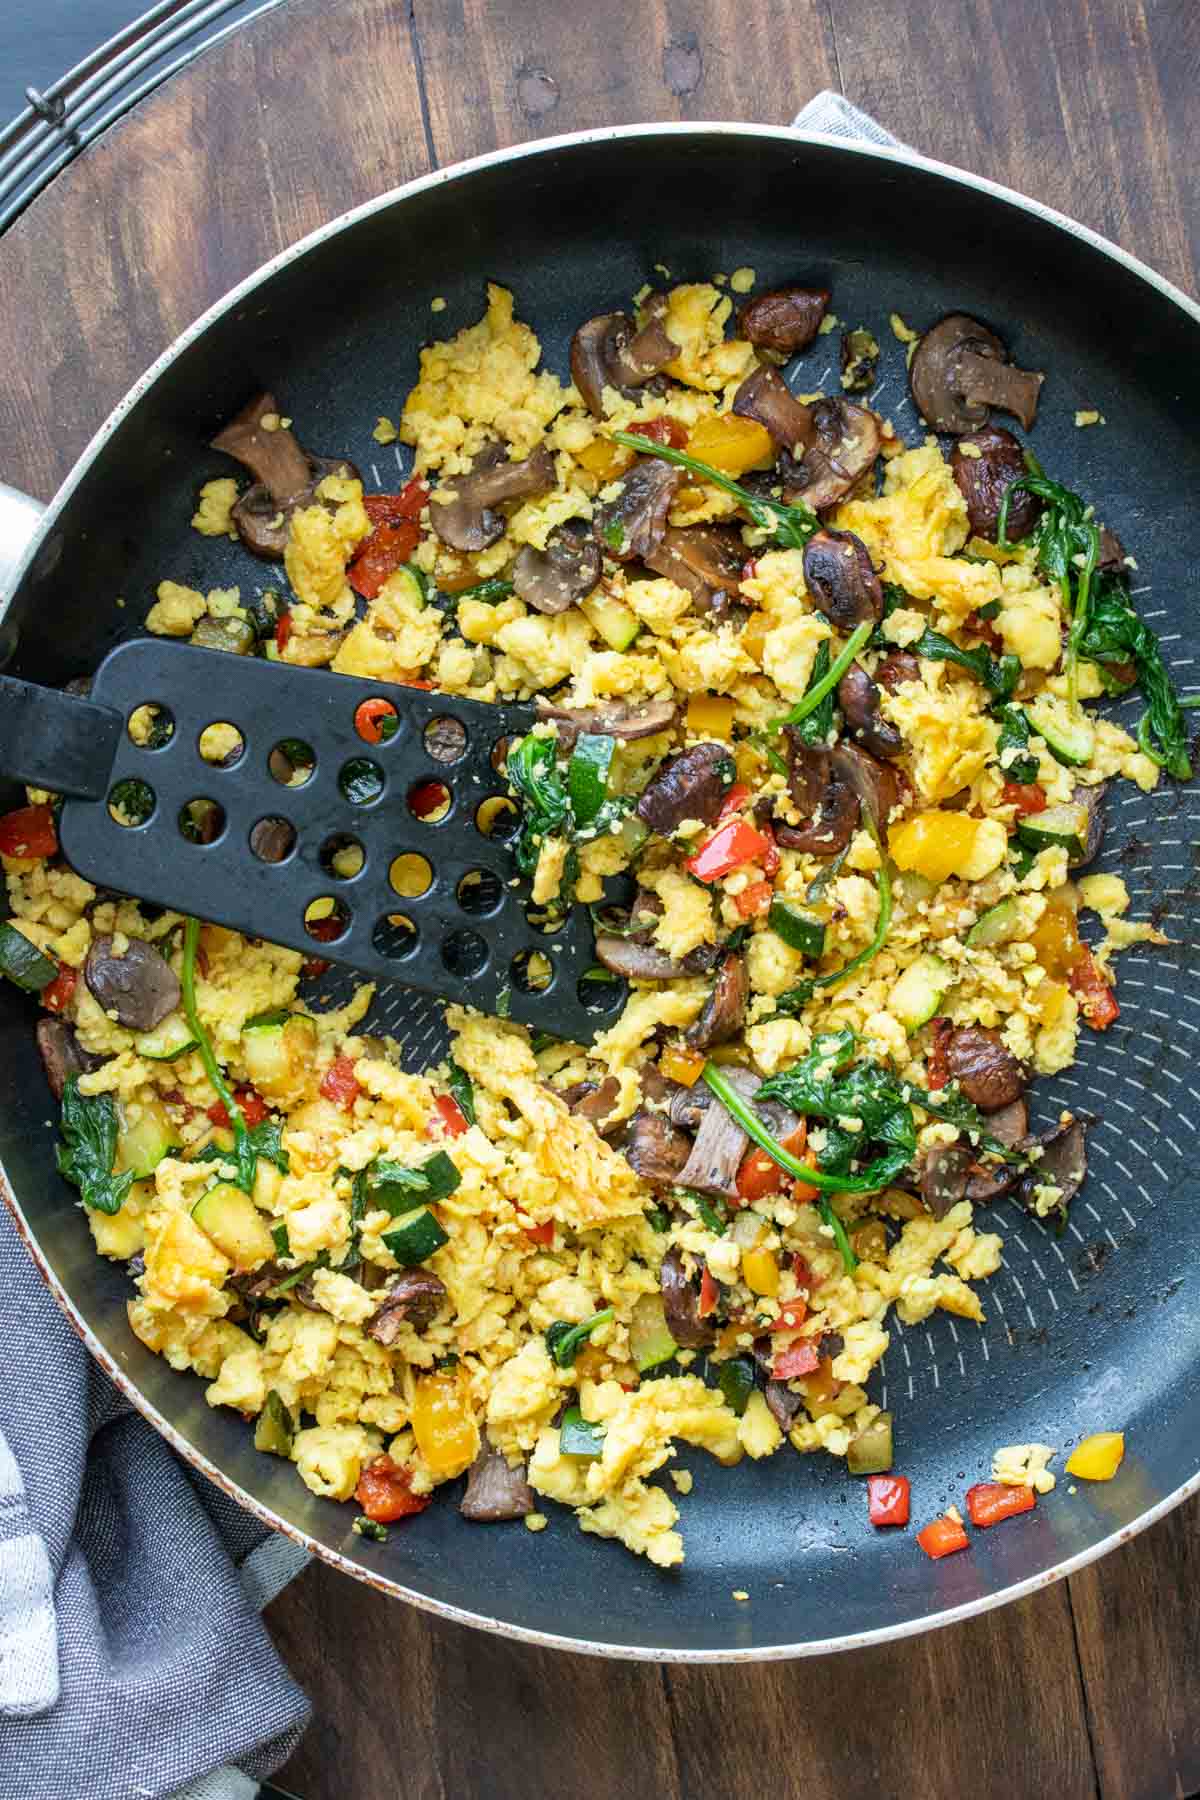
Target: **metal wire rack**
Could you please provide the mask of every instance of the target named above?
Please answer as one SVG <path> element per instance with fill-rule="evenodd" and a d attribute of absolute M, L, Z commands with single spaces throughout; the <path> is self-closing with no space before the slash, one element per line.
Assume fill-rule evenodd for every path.
<path fill-rule="evenodd" d="M 26 89 L 29 105 L 0 131 L 0 231 L 4 230 L 58 172 L 121 115 L 206 48 L 213 46 L 246 21 L 284 4 L 284 0 L 160 0 L 158 4 L 100 46 L 46 90 Z"/>

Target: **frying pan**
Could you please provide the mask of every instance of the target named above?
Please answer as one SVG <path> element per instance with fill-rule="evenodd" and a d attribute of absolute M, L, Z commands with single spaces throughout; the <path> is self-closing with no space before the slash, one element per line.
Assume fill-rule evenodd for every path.
<path fill-rule="evenodd" d="M 917 433 L 889 312 L 920 325 L 961 309 L 998 327 L 1018 365 L 1049 371 L 1034 446 L 1048 470 L 1089 496 L 1138 557 L 1135 590 L 1184 691 L 1197 684 L 1191 650 L 1200 611 L 1192 516 L 1200 487 L 1200 309 L 1141 264 L 1070 221 L 994 185 L 913 156 L 767 128 L 710 124 L 629 128 L 546 141 L 424 178 L 327 226 L 240 286 L 166 352 L 97 436 L 15 560 L 13 592 L 0 626 L 13 673 L 54 684 L 86 672 L 139 621 L 163 576 L 206 588 L 264 578 L 236 547 L 188 531 L 197 483 L 219 471 L 205 440 L 259 387 L 271 385 L 314 448 L 348 454 L 386 486 L 397 470 L 369 433 L 415 378 L 418 346 L 480 317 L 486 279 L 510 285 L 558 371 L 580 320 L 623 303 L 663 264 L 677 280 L 750 266 L 762 287 L 801 277 L 830 286 L 840 320 L 871 325 L 885 348 L 876 403 L 911 440 Z M 1069 1109 L 1094 1116 L 1090 1178 L 1061 1237 L 1001 1201 L 994 1222 L 1006 1241 L 1005 1268 L 982 1288 L 988 1321 L 897 1326 L 872 1394 L 897 1414 L 897 1467 L 912 1478 L 918 1524 L 986 1476 L 996 1446 L 1034 1440 L 1064 1447 L 1091 1429 L 1124 1428 L 1128 1455 L 1112 1484 L 1058 1490 L 1022 1521 L 972 1538 L 971 1552 L 932 1565 L 911 1538 L 868 1529 L 862 1488 L 833 1460 L 784 1454 L 730 1471 L 685 1452 L 696 1486 L 682 1508 L 687 1564 L 665 1575 L 554 1515 L 546 1533 L 466 1525 L 449 1497 L 375 1545 L 349 1533 L 351 1512 L 311 1497 L 290 1468 L 256 1452 L 240 1419 L 206 1407 L 201 1381 L 174 1373 L 128 1333 L 124 1270 L 101 1261 L 53 1161 L 54 1128 L 26 1000 L 8 987 L 0 996 L 0 1144 L 13 1214 L 55 1293 L 110 1376 L 179 1451 L 254 1511 L 341 1569 L 447 1617 L 564 1648 L 629 1657 L 734 1660 L 821 1652 L 919 1632 L 1009 1600 L 1098 1556 L 1197 1490 L 1198 1360 L 1200 1013 L 1191 913 L 1200 861 L 1200 794 L 1165 782 L 1150 796 L 1116 783 L 1099 867 L 1123 874 L 1139 916 L 1152 915 L 1174 943 L 1121 958 L 1120 1021 L 1103 1035 L 1084 1031 L 1076 1066 L 1032 1090 L 1038 1125 Z M 446 1043 L 439 1009 L 398 987 L 380 993 L 375 1019 L 403 1041 L 410 1067 L 426 1066 Z M 805 362 L 804 388 L 835 378 L 836 338 L 820 338 Z M 1096 407 L 1108 418 L 1104 429 L 1076 430 L 1075 409 Z M 1127 727 L 1140 712 L 1134 698 L 1114 710 Z M 10 537 L 24 516 L 9 503 Z"/>

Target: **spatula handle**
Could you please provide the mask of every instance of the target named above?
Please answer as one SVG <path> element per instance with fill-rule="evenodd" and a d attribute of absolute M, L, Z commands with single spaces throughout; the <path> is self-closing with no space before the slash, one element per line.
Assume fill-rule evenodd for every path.
<path fill-rule="evenodd" d="M 123 723 L 120 713 L 92 701 L 0 674 L 0 775 L 81 799 L 101 799 L 107 791 Z"/>

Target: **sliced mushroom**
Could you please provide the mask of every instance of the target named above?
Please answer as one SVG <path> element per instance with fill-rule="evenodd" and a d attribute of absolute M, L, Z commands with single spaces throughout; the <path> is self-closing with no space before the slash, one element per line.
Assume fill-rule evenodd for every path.
<path fill-rule="evenodd" d="M 692 1147 L 691 1140 L 660 1113 L 640 1109 L 631 1119 L 620 1147 L 623 1155 L 640 1178 L 653 1188 L 670 1188 L 676 1185 L 681 1172 L 688 1162 Z"/>
<path fill-rule="evenodd" d="M 816 607 L 841 631 L 848 632 L 862 622 L 878 624 L 883 615 L 883 595 L 881 583 L 865 544 L 852 532 L 826 527 L 816 532 L 805 547 L 803 557 L 805 583 Z"/>
<path fill-rule="evenodd" d="M 801 463 L 789 462 L 785 451 L 780 463 L 783 480 L 783 499 L 790 504 L 799 500 L 818 511 L 841 500 L 874 463 L 882 442 L 882 426 L 877 413 L 842 398 L 818 400 L 812 408 L 814 435 Z"/>
<path fill-rule="evenodd" d="M 753 370 L 739 386 L 732 405 L 733 414 L 755 421 L 766 429 L 776 446 L 799 456 L 813 443 L 816 433 L 813 407 L 796 399 L 776 369 L 764 365 Z"/>
<path fill-rule="evenodd" d="M 252 485 L 233 506 L 232 517 L 244 546 L 267 560 L 281 560 L 286 547 L 290 516 L 297 507 L 313 503 L 318 484 L 330 473 L 358 479 L 358 470 L 347 459 L 318 457 L 306 452 L 290 429 L 281 425 L 272 430 L 264 428 L 263 420 L 280 417 L 275 395 L 263 392 L 211 441 L 213 447 L 241 462 L 255 478 Z"/>
<path fill-rule="evenodd" d="M 656 573 L 667 577 L 692 594 L 701 613 L 718 608 L 719 597 L 736 595 L 740 583 L 745 559 L 745 551 L 738 529 L 711 525 L 702 525 L 686 528 L 666 527 L 659 545 L 645 557 L 646 565 Z"/>
<path fill-rule="evenodd" d="M 967 1187 L 967 1198 L 976 1204 L 984 1204 L 1011 1192 L 1022 1179 L 1024 1171 L 1018 1164 L 975 1161 Z M 990 1136 L 1009 1149 L 1024 1143 L 1028 1133 L 1028 1109 L 1023 1096 L 989 1115 L 987 1128 Z"/>
<path fill-rule="evenodd" d="M 1120 573 L 1125 572 L 1127 554 L 1123 545 L 1116 533 L 1106 526 L 1102 526 L 1100 534 L 1100 549 L 1097 565 L 1097 569 Z"/>
<path fill-rule="evenodd" d="M 640 330 L 626 314 L 618 313 L 596 316 L 578 329 L 571 343 L 570 362 L 572 379 L 586 406 L 597 417 L 604 417 L 603 390 L 609 386 L 625 396 L 645 385 L 679 354 L 679 347 L 668 335 L 662 318 L 666 305 L 665 296 L 651 296 L 646 308 L 647 322 Z"/>
<path fill-rule="evenodd" d="M 386 1347 L 395 1343 L 403 1324 L 408 1323 L 418 1334 L 427 1330 L 448 1295 L 445 1285 L 437 1275 L 423 1269 L 412 1269 L 401 1274 L 388 1289 L 375 1313 L 368 1319 L 364 1327 L 365 1334 Z"/>
<path fill-rule="evenodd" d="M 620 1084 L 616 1077 L 608 1076 L 601 1083 L 581 1082 L 568 1089 L 558 1090 L 558 1094 L 573 1115 L 587 1120 L 602 1136 L 610 1127 L 606 1123 L 619 1097 Z"/>
<path fill-rule="evenodd" d="M 475 457 L 470 473 L 446 477 L 443 485 L 430 496 L 430 522 L 437 536 L 450 547 L 463 552 L 477 552 L 498 541 L 505 531 L 505 519 L 493 509 L 501 502 L 538 495 L 552 488 L 556 479 L 554 455 L 543 442 L 531 455 L 519 461 L 509 460 L 501 444 L 489 445 Z"/>
<path fill-rule="evenodd" d="M 1015 1101 L 1023 1095 L 1027 1077 L 1023 1066 L 1007 1047 L 998 1031 L 978 1026 L 955 1028 L 946 1041 L 945 1053 L 949 1079 L 957 1081 L 964 1096 L 985 1113 L 993 1113 Z"/>
<path fill-rule="evenodd" d="M 999 426 L 991 425 L 959 438 L 950 457 L 953 476 L 967 504 L 968 520 L 973 533 L 992 542 L 997 538 L 1000 512 L 1005 493 L 1012 483 L 1027 473 L 1022 446 L 1012 433 Z M 1014 543 L 1026 537 L 1033 528 L 1042 512 L 1043 502 L 1023 488 L 1013 495 L 1006 524 L 1006 539 Z"/>
<path fill-rule="evenodd" d="M 792 1392 L 788 1384 L 771 1378 L 764 1384 L 764 1397 L 768 1410 L 778 1426 L 786 1434 L 790 1429 L 803 1403 L 802 1395 Z"/>
<path fill-rule="evenodd" d="M 764 294 L 746 303 L 739 311 L 739 335 L 762 350 L 786 358 L 809 346 L 816 337 L 830 300 L 830 290 L 792 285 Z"/>
<path fill-rule="evenodd" d="M 826 857 L 837 855 L 848 845 L 860 822 L 860 803 L 854 788 L 834 774 L 831 752 L 823 748 L 808 746 L 794 729 L 788 727 L 790 791 L 797 810 L 808 815 L 807 823 L 798 827 L 776 820 L 773 826 L 776 841 L 782 847 Z"/>
<path fill-rule="evenodd" d="M 687 1163 L 677 1179 L 677 1186 L 727 1199 L 737 1199 L 736 1177 L 750 1140 L 748 1135 L 724 1105 L 714 1099 L 703 1111 L 698 1132 Z M 763 1081 L 752 1070 L 730 1065 L 723 1070 L 726 1080 L 772 1134 L 779 1139 L 788 1137 L 799 1124 L 798 1117 L 779 1102 L 756 1103 L 755 1096 Z"/>
<path fill-rule="evenodd" d="M 789 794 L 797 810 L 804 815 L 814 815 L 824 803 L 832 778 L 830 751 L 822 745 L 809 745 L 798 728 L 789 726 L 784 729 L 788 747 L 788 772 Z"/>
<path fill-rule="evenodd" d="M 922 336 L 912 358 L 909 374 L 913 397 L 922 416 L 934 429 L 959 434 L 975 431 L 987 424 L 990 404 L 1014 413 L 1027 431 L 1034 423 L 1042 374 L 1017 370 L 1007 365 L 1007 351 L 1002 341 L 980 322 L 960 313 L 945 317 Z"/>
<path fill-rule="evenodd" d="M 628 702 L 618 701 L 602 707 L 573 709 L 558 707 L 541 696 L 536 702 L 539 719 L 556 721 L 560 747 L 569 753 L 581 732 L 614 736 L 628 742 L 659 734 L 672 728 L 676 721 L 678 709 L 674 700 L 662 699 L 631 706 Z"/>
<path fill-rule="evenodd" d="M 105 1059 L 83 1049 L 73 1028 L 61 1017 L 41 1016 L 35 1028 L 35 1037 L 49 1086 L 56 1100 L 61 1101 L 67 1081 L 72 1077 L 91 1072 L 100 1067 Z"/>
<path fill-rule="evenodd" d="M 727 1042 L 738 1034 L 744 1024 L 749 991 L 749 980 L 744 956 L 737 952 L 730 952 L 723 958 L 713 988 L 698 1018 L 685 1034 L 685 1042 L 694 1049 L 705 1049 Z"/>
<path fill-rule="evenodd" d="M 718 1328 L 716 1319 L 699 1317 L 699 1295 L 697 1287 L 685 1272 L 680 1251 L 674 1247 L 664 1257 L 660 1271 L 660 1287 L 667 1326 L 671 1336 L 680 1348 L 695 1349 L 711 1345 L 715 1340 Z"/>
<path fill-rule="evenodd" d="M 895 693 L 898 688 L 908 682 L 921 680 L 920 660 L 906 650 L 892 650 L 885 655 L 875 667 L 875 680 L 890 693 Z"/>
<path fill-rule="evenodd" d="M 528 544 L 519 551 L 512 568 L 511 577 L 516 596 L 542 613 L 550 615 L 562 613 L 592 592 L 600 578 L 602 570 L 601 552 L 587 525 L 581 521 L 570 519 L 550 532 L 544 552 Z"/>
<path fill-rule="evenodd" d="M 933 1148 L 925 1157 L 920 1180 L 922 1201 L 936 1219 L 942 1219 L 951 1208 L 966 1196 L 974 1154 L 969 1149 L 959 1146 Z"/>
<path fill-rule="evenodd" d="M 873 821 L 877 832 L 884 833 L 890 817 L 901 799 L 901 782 L 897 771 L 856 744 L 842 743 L 831 752 L 831 765 L 835 779 L 840 780 L 856 794 L 864 817 Z"/>
<path fill-rule="evenodd" d="M 676 979 L 684 973 L 682 964 L 664 952 L 633 938 L 598 932 L 595 939 L 595 953 L 597 960 L 603 967 L 628 980 L 656 981 Z"/>
<path fill-rule="evenodd" d="M 1061 1189 L 1061 1206 L 1064 1211 L 1081 1187 L 1086 1176 L 1086 1137 L 1084 1124 L 1077 1119 L 1038 1135 L 1037 1142 L 1043 1146 L 1043 1156 L 1029 1169 L 1022 1182 L 1020 1192 L 1025 1205 L 1033 1208 L 1035 1187 L 1052 1183 Z"/>
<path fill-rule="evenodd" d="M 652 456 L 640 459 L 628 473 L 616 498 L 596 510 L 593 522 L 593 531 L 603 550 L 617 561 L 646 560 L 660 544 L 666 529 L 669 510 L 683 478 L 683 471 Z"/>
<path fill-rule="evenodd" d="M 1078 784 L 1072 794 L 1073 802 L 1083 805 L 1087 812 L 1087 830 L 1083 853 L 1068 853 L 1068 866 L 1074 870 L 1085 868 L 1095 859 L 1103 841 L 1106 825 L 1104 810 L 1104 799 L 1109 783 L 1103 782 L 1088 788 Z"/>
<path fill-rule="evenodd" d="M 471 1522 L 499 1522 L 525 1517 L 535 1509 L 535 1498 L 526 1478 L 526 1469 L 523 1463 L 511 1468 L 504 1453 L 485 1440 L 468 1472 L 466 1491 L 459 1505 L 460 1515 Z"/>
<path fill-rule="evenodd" d="M 987 1130 L 990 1136 L 1007 1148 L 1014 1148 L 1025 1140 L 1028 1134 L 1028 1107 L 1025 1099 L 1022 1095 L 994 1112 L 988 1117 Z"/>
<path fill-rule="evenodd" d="M 639 818 L 656 832 L 666 836 L 686 820 L 699 820 L 706 825 L 714 823 L 736 774 L 736 767 L 728 745 L 707 741 L 667 758 L 659 767 L 639 799 L 636 811 Z"/>
<path fill-rule="evenodd" d="M 885 759 L 897 756 L 904 747 L 904 740 L 898 729 L 880 714 L 880 689 L 865 669 L 855 663 L 846 671 L 837 688 L 837 698 L 847 726 L 857 735 L 872 754 Z"/>
<path fill-rule="evenodd" d="M 181 991 L 178 977 L 156 948 L 141 939 L 130 939 L 121 955 L 114 954 L 112 935 L 104 935 L 94 939 L 85 964 L 84 974 L 87 987 L 102 1010 L 115 1015 L 118 1023 L 127 1029 L 142 1032 L 151 1030 L 179 1005 Z"/>

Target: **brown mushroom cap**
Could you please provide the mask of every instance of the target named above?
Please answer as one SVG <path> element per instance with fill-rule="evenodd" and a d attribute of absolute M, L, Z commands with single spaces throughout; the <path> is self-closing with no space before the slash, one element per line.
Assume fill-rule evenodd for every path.
<path fill-rule="evenodd" d="M 739 952 L 730 952 L 722 960 L 711 992 L 699 1016 L 685 1034 L 685 1041 L 694 1049 L 704 1049 L 730 1041 L 744 1026 L 749 995 L 749 979 L 744 957 Z"/>
<path fill-rule="evenodd" d="M 634 741 L 669 730 L 675 725 L 678 709 L 674 701 L 666 699 L 653 700 L 634 706 L 626 701 L 615 701 L 601 707 L 573 709 L 558 707 L 540 695 L 536 702 L 538 717 L 558 723 L 558 740 L 561 748 L 569 752 L 581 732 L 590 732 L 614 736 L 626 741 Z"/>
<path fill-rule="evenodd" d="M 603 389 L 610 386 L 626 397 L 648 382 L 679 354 L 679 347 L 667 334 L 662 316 L 666 307 L 665 295 L 651 296 L 646 306 L 647 322 L 641 329 L 624 313 L 601 314 L 579 327 L 572 340 L 570 355 L 571 378 L 589 411 L 596 417 L 603 417 Z"/>
<path fill-rule="evenodd" d="M 346 459 L 314 456 L 304 450 L 288 427 L 264 428 L 263 419 L 279 416 L 275 395 L 263 392 L 211 441 L 212 447 L 232 456 L 250 470 L 255 480 L 232 507 L 232 517 L 240 539 L 247 549 L 266 560 L 282 560 L 286 547 L 291 514 L 297 507 L 313 503 L 318 484 L 331 473 L 359 480 L 358 468 Z"/>
<path fill-rule="evenodd" d="M 518 461 L 509 460 L 502 445 L 492 443 L 476 456 L 469 474 L 446 477 L 445 484 L 431 495 L 430 522 L 437 536 L 452 548 L 466 552 L 479 551 L 498 541 L 505 529 L 504 517 L 492 509 L 501 502 L 544 493 L 555 484 L 556 474 L 554 456 L 544 443 L 525 459 Z"/>
<path fill-rule="evenodd" d="M 1001 507 L 1008 486 L 1027 473 L 1022 447 L 1014 435 L 1003 428 L 991 424 L 976 432 L 959 437 L 951 456 L 952 474 L 967 504 L 969 526 L 976 535 L 994 542 L 996 538 Z M 1008 513 L 1006 535 L 1009 542 L 1016 542 L 1026 537 L 1036 523 L 1044 503 L 1036 496 L 1022 489 L 1013 494 Z"/>
<path fill-rule="evenodd" d="M 865 747 L 874 755 L 886 759 L 897 756 L 903 748 L 903 738 L 898 729 L 880 714 L 880 688 L 861 665 L 854 664 L 843 675 L 837 689 L 837 698 L 847 726 L 861 739 Z"/>
<path fill-rule="evenodd" d="M 654 572 L 667 577 L 692 594 L 700 611 L 711 611 L 719 594 L 735 595 L 739 586 L 746 554 L 738 529 L 713 525 L 699 525 L 685 528 L 666 528 L 658 545 L 643 558 Z"/>
<path fill-rule="evenodd" d="M 544 552 L 526 544 L 517 555 L 511 573 L 515 594 L 543 614 L 560 614 L 593 591 L 602 573 L 601 553 L 586 523 L 569 519 L 549 534 Z"/>
<path fill-rule="evenodd" d="M 639 459 L 626 476 L 616 497 L 596 510 L 592 528 L 604 552 L 619 561 L 644 560 L 658 548 L 666 530 L 669 510 L 683 478 L 683 471 L 649 455 Z"/>
<path fill-rule="evenodd" d="M 889 816 L 900 800 L 901 785 L 895 770 L 858 745 L 851 743 L 841 743 L 830 753 L 833 774 L 857 795 L 864 819 L 872 821 L 880 834 L 886 833 Z"/>
<path fill-rule="evenodd" d="M 922 416 L 934 429 L 959 434 L 977 430 L 988 422 L 990 404 L 1015 413 L 1026 430 L 1033 425 L 1042 375 L 1010 368 L 1007 364 L 1007 351 L 1001 339 L 974 318 L 958 313 L 947 315 L 923 335 L 913 355 L 909 373 L 912 395 Z"/>
<path fill-rule="evenodd" d="M 758 348 L 785 358 L 807 347 L 815 339 L 831 298 L 830 290 L 799 285 L 790 285 L 759 296 L 745 304 L 739 311 L 739 334 Z"/>
<path fill-rule="evenodd" d="M 812 405 L 813 437 L 798 466 L 782 462 L 784 501 L 790 504 L 799 499 L 816 511 L 835 504 L 873 464 L 882 444 L 882 424 L 876 412 L 841 398 L 823 399 Z"/>
<path fill-rule="evenodd" d="M 151 1030 L 179 1005 L 181 989 L 178 977 L 157 949 L 142 939 L 130 939 L 120 955 L 115 953 L 113 936 L 107 934 L 94 938 L 84 966 L 85 983 L 97 1003 L 105 1013 L 115 1013 L 118 1023 L 129 1030 L 142 1032 Z"/>
<path fill-rule="evenodd" d="M 882 587 L 866 545 L 853 533 L 827 527 L 816 532 L 805 547 L 803 561 L 805 582 L 815 606 L 840 630 L 848 632 L 862 622 L 879 623 L 883 614 Z"/>
<path fill-rule="evenodd" d="M 814 440 L 816 431 L 813 407 L 797 400 L 775 368 L 764 365 L 752 371 L 740 385 L 732 403 L 732 412 L 762 425 L 778 447 L 802 454 Z"/>

